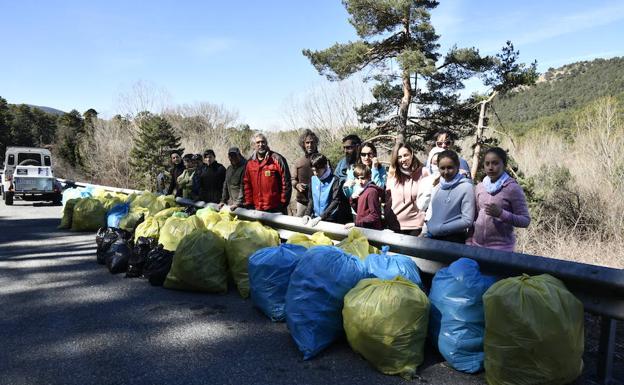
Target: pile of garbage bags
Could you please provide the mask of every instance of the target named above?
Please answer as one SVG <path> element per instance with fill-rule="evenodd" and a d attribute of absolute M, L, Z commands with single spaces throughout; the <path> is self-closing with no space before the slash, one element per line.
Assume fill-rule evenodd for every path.
<path fill-rule="evenodd" d="M 547 275 L 514 277 L 500 280 L 482 273 L 476 261 L 462 257 L 434 274 L 430 287 L 425 287 L 418 267 L 412 258 L 390 253 L 387 246 L 378 249 L 370 244 L 362 232 L 353 228 L 346 238 L 337 244 L 320 231 L 312 235 L 294 234 L 283 244 L 277 231 L 260 223 L 241 220 L 230 212 L 204 208 L 197 210 L 178 206 L 172 196 L 159 196 L 146 192 L 127 196 L 90 189 L 69 189 L 63 194 L 64 208 L 60 228 L 76 231 L 96 231 L 96 260 L 114 274 L 124 273 L 127 278 L 144 278 L 152 285 L 172 289 L 218 294 L 228 293 L 228 282 L 233 282 L 242 298 L 248 298 L 272 322 L 285 322 L 292 338 L 305 360 L 313 358 L 343 336 L 352 348 L 381 373 L 412 378 L 424 360 L 427 343 L 438 351 L 449 366 L 461 372 L 476 373 L 484 370 L 488 384 L 550 383 L 561 384 L 571 382 L 581 374 L 584 336 L 583 305 L 555 278 Z"/>

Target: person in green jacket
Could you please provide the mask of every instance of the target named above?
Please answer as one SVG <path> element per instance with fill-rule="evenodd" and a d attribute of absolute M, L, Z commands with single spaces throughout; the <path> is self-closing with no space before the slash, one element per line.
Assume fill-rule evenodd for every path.
<path fill-rule="evenodd" d="M 198 156 L 193 154 L 185 154 L 183 158 L 185 169 L 182 173 L 177 179 L 178 186 L 182 191 L 182 197 L 184 198 L 193 199 L 192 193 L 193 183 L 193 178 L 197 164 L 199 160 Z"/>

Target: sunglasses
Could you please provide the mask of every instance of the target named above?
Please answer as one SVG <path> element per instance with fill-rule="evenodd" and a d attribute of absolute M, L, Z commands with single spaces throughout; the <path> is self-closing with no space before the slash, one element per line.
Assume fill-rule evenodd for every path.
<path fill-rule="evenodd" d="M 360 155 L 362 157 L 373 157 L 376 155 L 372 152 L 361 152 Z"/>
<path fill-rule="evenodd" d="M 437 141 L 436 144 L 438 146 L 447 145 L 451 145 L 452 143 L 452 141 L 451 140 L 447 140 L 445 141 Z"/>

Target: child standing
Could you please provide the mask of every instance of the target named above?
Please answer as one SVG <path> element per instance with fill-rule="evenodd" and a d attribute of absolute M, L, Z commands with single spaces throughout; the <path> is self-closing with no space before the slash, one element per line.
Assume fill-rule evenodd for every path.
<path fill-rule="evenodd" d="M 383 227 L 381 217 L 381 205 L 380 198 L 383 196 L 384 190 L 374 184 L 371 180 L 372 173 L 370 168 L 363 164 L 357 164 L 353 170 L 356 183 L 360 186 L 361 191 L 352 195 L 350 199 L 351 205 L 356 212 L 355 223 L 350 223 L 344 226 L 350 228 L 354 226 L 381 230 Z"/>
<path fill-rule="evenodd" d="M 473 183 L 459 172 L 460 162 L 458 155 L 454 151 L 446 150 L 438 154 L 438 168 L 440 175 L 439 181 L 433 190 L 429 209 L 427 225 L 428 237 L 436 239 L 459 243 L 465 243 L 469 231 L 472 227 L 475 213 L 475 196 Z"/>
<path fill-rule="evenodd" d="M 342 190 L 342 182 L 333 172 L 327 158 L 318 152 L 310 156 L 311 169 L 313 174 L 308 192 L 308 203 L 303 218 L 304 224 L 308 224 L 314 226 L 321 220 L 330 222 L 345 223 L 349 221 L 350 215 L 348 204 Z"/>
<path fill-rule="evenodd" d="M 484 159 L 484 170 L 487 176 L 476 186 L 476 208 L 477 214 L 472 235 L 465 243 L 472 245 L 513 252 L 515 245 L 514 227 L 527 228 L 530 222 L 530 217 L 526 200 L 523 190 L 514 179 L 509 176 L 505 171 L 507 164 L 507 153 L 501 148 L 495 147 L 486 151 Z"/>

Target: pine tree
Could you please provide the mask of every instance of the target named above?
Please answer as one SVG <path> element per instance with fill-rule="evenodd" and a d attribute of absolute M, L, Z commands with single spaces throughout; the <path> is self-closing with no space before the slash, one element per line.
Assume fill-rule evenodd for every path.
<path fill-rule="evenodd" d="M 161 171 L 164 157 L 172 150 L 180 148 L 180 137 L 176 136 L 172 126 L 162 117 L 147 112 L 143 112 L 137 115 L 138 127 L 138 134 L 134 141 L 134 145 L 130 155 L 130 163 L 137 181 L 138 186 L 149 189 L 155 186 L 157 173 Z"/>
<path fill-rule="evenodd" d="M 430 11 L 438 5 L 438 1 L 424 0 L 342 0 L 351 17 L 349 21 L 355 28 L 360 39 L 354 42 L 338 43 L 327 49 L 318 51 L 303 50 L 303 54 L 310 60 L 319 73 L 331 80 L 341 80 L 366 68 L 371 69 L 369 79 L 377 82 L 372 91 L 375 101 L 362 107 L 357 111 L 361 122 L 372 126 L 378 134 L 395 137 L 399 141 L 409 141 L 417 145 L 428 139 L 440 128 L 450 129 L 460 136 L 472 134 L 479 112 L 473 107 L 475 99 L 462 100 L 458 92 L 464 88 L 464 81 L 475 76 L 486 78 L 487 71 L 492 71 L 501 63 L 495 57 L 481 56 L 476 48 L 453 48 L 443 57 L 439 52 L 438 36 L 430 20 Z"/>
<path fill-rule="evenodd" d="M 11 126 L 12 120 L 12 116 L 7 102 L 4 98 L 0 97 L 0 159 L 4 160 L 6 147 L 12 144 Z"/>
<path fill-rule="evenodd" d="M 84 132 L 84 122 L 80 113 L 76 110 L 73 110 L 68 113 L 64 114 L 58 118 L 58 127 L 56 135 L 57 136 L 56 143 L 59 155 L 72 167 L 77 168 L 82 166 L 81 154 L 79 145 L 81 137 Z"/>

